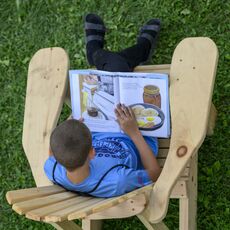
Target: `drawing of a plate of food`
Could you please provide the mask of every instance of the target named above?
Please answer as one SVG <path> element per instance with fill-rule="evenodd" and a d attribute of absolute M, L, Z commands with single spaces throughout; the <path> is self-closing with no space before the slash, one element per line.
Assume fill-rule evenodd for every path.
<path fill-rule="evenodd" d="M 165 117 L 163 111 L 158 107 L 154 105 L 145 103 L 137 103 L 130 105 L 130 106 L 134 113 L 137 120 L 138 125 L 140 130 L 151 131 L 155 130 L 159 128 L 163 125 Z"/>

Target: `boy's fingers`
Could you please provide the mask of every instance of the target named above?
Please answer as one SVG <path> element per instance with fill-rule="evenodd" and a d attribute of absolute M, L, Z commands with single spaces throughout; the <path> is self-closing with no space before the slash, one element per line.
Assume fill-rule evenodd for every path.
<path fill-rule="evenodd" d="M 115 114 L 118 120 L 121 119 L 122 119 L 122 118 L 118 110 L 118 109 L 113 110 L 115 111 Z"/>
<path fill-rule="evenodd" d="M 121 107 L 123 111 L 126 116 L 126 117 L 130 117 L 131 115 L 128 109 L 128 107 L 127 107 L 123 104 L 122 103 L 122 107 Z"/>
<path fill-rule="evenodd" d="M 116 109 L 119 114 L 122 118 L 125 116 L 124 111 L 122 109 L 120 104 L 118 104 Z"/>
<path fill-rule="evenodd" d="M 135 115 L 133 111 L 129 106 L 128 108 L 129 112 L 132 118 L 135 118 Z"/>
<path fill-rule="evenodd" d="M 79 120 L 80 122 L 84 122 L 84 118 L 82 116 Z"/>

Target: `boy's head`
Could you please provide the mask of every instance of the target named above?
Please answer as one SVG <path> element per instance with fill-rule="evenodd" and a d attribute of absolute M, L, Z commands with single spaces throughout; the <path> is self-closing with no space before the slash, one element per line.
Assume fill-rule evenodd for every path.
<path fill-rule="evenodd" d="M 50 147 L 53 154 L 56 160 L 66 168 L 67 170 L 72 171 L 77 168 L 83 166 L 86 161 L 90 151 L 92 148 L 92 139 L 91 134 L 89 130 L 85 124 L 76 120 L 73 119 L 65 121 L 55 128 L 52 133 L 50 139 Z"/>

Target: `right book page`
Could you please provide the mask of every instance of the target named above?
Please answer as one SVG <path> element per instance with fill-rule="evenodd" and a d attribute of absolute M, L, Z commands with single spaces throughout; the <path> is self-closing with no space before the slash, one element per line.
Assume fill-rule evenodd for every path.
<path fill-rule="evenodd" d="M 120 102 L 126 105 L 131 107 L 135 114 L 138 124 L 139 128 L 143 135 L 147 136 L 162 137 L 169 137 L 170 133 L 170 127 L 169 104 L 168 81 L 168 75 L 164 74 L 150 73 L 152 74 L 145 74 L 142 76 L 141 74 L 125 75 L 119 76 Z"/>

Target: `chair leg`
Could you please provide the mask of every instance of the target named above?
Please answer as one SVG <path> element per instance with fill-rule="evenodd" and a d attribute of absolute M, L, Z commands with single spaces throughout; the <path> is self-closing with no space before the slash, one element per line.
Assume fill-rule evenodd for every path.
<path fill-rule="evenodd" d="M 49 223 L 58 230 L 82 230 L 82 228 L 80 227 L 72 221 L 62 221 L 64 222 L 56 223 Z"/>
<path fill-rule="evenodd" d="M 101 230 L 102 228 L 103 221 L 101 220 L 95 220 L 85 219 L 83 220 L 82 221 L 82 229 L 85 230 Z"/>
<path fill-rule="evenodd" d="M 190 168 L 190 174 L 188 184 L 188 194 L 187 198 L 180 198 L 179 201 L 179 229 L 182 230 L 196 230 L 197 228 L 196 222 L 197 222 L 196 218 L 197 212 L 197 162 L 198 154 L 196 153 L 194 157 L 191 159 Z"/>
<path fill-rule="evenodd" d="M 168 230 L 168 227 L 162 222 L 154 224 L 150 223 L 144 216 L 140 214 L 141 215 L 137 215 L 137 216 L 147 229 L 148 230 Z"/>

